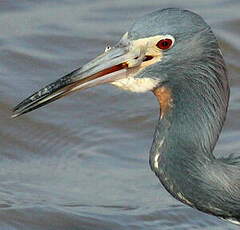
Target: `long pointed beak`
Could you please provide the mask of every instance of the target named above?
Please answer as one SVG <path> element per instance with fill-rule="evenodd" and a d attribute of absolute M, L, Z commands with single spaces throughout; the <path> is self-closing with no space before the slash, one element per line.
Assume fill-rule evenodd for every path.
<path fill-rule="evenodd" d="M 105 83 L 109 83 L 127 77 L 131 68 L 137 67 L 141 64 L 144 58 L 145 53 L 143 47 L 133 48 L 129 41 L 127 44 L 121 44 L 104 52 L 104 53 L 88 63 L 82 67 L 70 73 L 36 92 L 32 95 L 24 100 L 20 103 L 13 109 L 13 113 L 12 117 L 16 117 L 25 113 L 29 112 L 47 104 L 56 100 L 77 90 L 81 90 Z"/>

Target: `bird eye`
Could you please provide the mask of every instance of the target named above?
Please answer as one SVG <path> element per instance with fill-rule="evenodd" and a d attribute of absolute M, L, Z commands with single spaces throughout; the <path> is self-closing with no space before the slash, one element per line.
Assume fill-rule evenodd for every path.
<path fill-rule="evenodd" d="M 173 43 L 173 41 L 171 39 L 167 38 L 166 39 L 162 39 L 155 45 L 162 50 L 166 50 L 170 48 L 171 48 L 171 47 Z"/>

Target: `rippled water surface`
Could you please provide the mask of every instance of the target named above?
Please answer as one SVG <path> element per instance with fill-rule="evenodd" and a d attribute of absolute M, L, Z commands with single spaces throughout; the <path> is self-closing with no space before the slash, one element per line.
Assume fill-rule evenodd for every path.
<path fill-rule="evenodd" d="M 129 1 L 125 0 L 112 1 L 108 0 L 79 0 L 59 1 L 55 0 L 31 1 L 1 0 L 0 5 L 0 144 L 0 230 L 25 230 L 111 230 L 144 229 L 150 230 L 189 229 L 209 229 L 214 230 L 239 229 L 236 226 L 192 209 L 173 199 L 160 184 L 150 169 L 148 163 L 148 152 L 151 145 L 154 127 L 158 118 L 158 105 L 152 93 L 137 95 L 121 91 L 111 86 L 102 86 L 74 94 L 48 106 L 16 119 L 9 119 L 11 108 L 22 99 L 41 87 L 83 64 L 103 51 L 107 44 L 114 44 L 138 17 L 155 9 L 176 6 L 191 9 L 202 15 L 212 27 L 218 38 L 228 66 L 230 82 L 232 90 L 228 118 L 215 151 L 219 155 L 235 152 L 240 154 L 240 121 L 239 117 L 240 107 L 240 13 L 240 0 L 204 0 L 200 1 L 182 0 L 151 0 L 145 1 L 133 0 Z"/>

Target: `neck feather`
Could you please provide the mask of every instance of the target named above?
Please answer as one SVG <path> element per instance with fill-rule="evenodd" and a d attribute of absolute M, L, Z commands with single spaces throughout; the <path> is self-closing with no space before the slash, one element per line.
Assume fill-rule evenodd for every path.
<path fill-rule="evenodd" d="M 191 69 L 186 70 L 179 70 L 178 75 L 174 77 L 172 82 L 168 82 L 157 89 L 154 92 L 160 104 L 160 116 L 158 124 L 155 131 L 154 139 L 150 153 L 150 164 L 152 169 L 165 187 L 174 197 L 191 206 L 195 206 L 194 201 L 192 197 L 199 199 L 201 202 L 201 185 L 204 180 L 202 170 L 206 167 L 211 166 L 217 160 L 212 153 L 222 128 L 225 118 L 228 105 L 229 93 L 229 89 L 225 70 L 224 63 L 209 59 L 209 63 L 199 63 Z"/>

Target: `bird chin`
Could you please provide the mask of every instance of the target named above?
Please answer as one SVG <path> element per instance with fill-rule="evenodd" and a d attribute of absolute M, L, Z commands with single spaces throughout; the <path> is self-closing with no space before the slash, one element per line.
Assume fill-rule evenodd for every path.
<path fill-rule="evenodd" d="M 159 83 L 159 80 L 151 78 L 136 78 L 132 76 L 118 80 L 110 83 L 115 86 L 116 86 L 121 89 L 137 93 L 142 93 L 153 90 L 155 88 L 156 88 Z"/>

